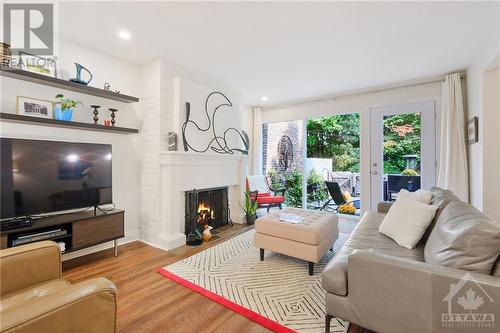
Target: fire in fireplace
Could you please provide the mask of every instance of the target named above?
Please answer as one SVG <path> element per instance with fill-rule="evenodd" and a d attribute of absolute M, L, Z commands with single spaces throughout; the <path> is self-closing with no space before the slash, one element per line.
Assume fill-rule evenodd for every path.
<path fill-rule="evenodd" d="M 207 189 L 196 189 L 185 192 L 185 230 L 188 245 L 198 245 L 202 243 L 201 236 L 206 224 L 215 229 L 229 222 L 228 187 L 218 187 Z"/>

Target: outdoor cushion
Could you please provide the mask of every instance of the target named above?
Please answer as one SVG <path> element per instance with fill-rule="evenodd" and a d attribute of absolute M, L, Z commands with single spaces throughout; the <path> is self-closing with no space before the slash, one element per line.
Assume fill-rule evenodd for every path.
<path fill-rule="evenodd" d="M 492 268 L 500 253 L 500 223 L 490 219 L 483 214 L 471 205 L 461 201 L 453 201 L 444 208 L 425 246 L 425 261 L 430 264 L 438 265 L 487 274 L 491 274 Z"/>
<path fill-rule="evenodd" d="M 270 192 L 268 182 L 265 175 L 250 175 L 246 177 L 246 182 L 247 188 L 251 191 L 257 191 L 260 193 L 268 193 Z"/>
<path fill-rule="evenodd" d="M 257 198 L 257 202 L 260 204 L 266 204 L 275 203 L 273 204 L 279 203 L 283 203 L 285 199 L 284 198 L 283 196 L 258 196 Z"/>
<path fill-rule="evenodd" d="M 390 238 L 378 232 L 379 227 L 386 214 L 371 212 L 366 212 L 350 235 L 348 239 L 335 256 L 326 266 L 321 276 L 323 289 L 329 292 L 342 296 L 347 295 L 348 283 L 347 269 L 349 256 L 357 249 L 367 249 L 379 253 L 422 262 L 423 260 L 423 245 L 419 245 L 411 250 L 400 246 Z"/>

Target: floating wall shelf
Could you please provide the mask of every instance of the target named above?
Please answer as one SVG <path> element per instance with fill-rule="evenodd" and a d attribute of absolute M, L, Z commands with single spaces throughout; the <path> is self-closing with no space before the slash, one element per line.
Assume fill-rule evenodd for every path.
<path fill-rule="evenodd" d="M 0 75 L 29 82 L 45 85 L 90 95 L 126 103 L 132 103 L 139 102 L 139 98 L 114 92 L 105 90 L 76 83 L 40 74 L 22 70 L 9 67 L 2 67 L 0 70 Z"/>
<path fill-rule="evenodd" d="M 27 116 L 9 113 L 0 113 L 0 120 L 4 121 L 19 122 L 32 124 L 37 125 L 50 126 L 72 128 L 85 130 L 120 133 L 124 134 L 139 133 L 138 129 L 111 126 L 97 125 L 86 123 L 68 121 L 64 121 L 52 119 Z"/>

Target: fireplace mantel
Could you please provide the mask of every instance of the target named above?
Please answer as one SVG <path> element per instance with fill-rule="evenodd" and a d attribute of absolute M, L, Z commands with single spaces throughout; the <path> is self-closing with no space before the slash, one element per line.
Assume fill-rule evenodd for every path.
<path fill-rule="evenodd" d="M 237 223 L 243 223 L 244 219 L 239 207 L 242 197 L 242 191 L 248 165 L 248 156 L 243 156 L 239 154 L 229 155 L 172 151 L 160 153 L 159 161 L 161 169 L 161 177 L 162 227 L 160 239 L 161 247 L 168 250 L 185 244 L 184 225 L 184 192 L 196 189 L 210 188 L 222 186 L 228 186 L 232 220 Z"/>
<path fill-rule="evenodd" d="M 191 165 L 195 164 L 200 165 L 239 165 L 242 161 L 246 161 L 248 157 L 244 155 L 238 154 L 231 155 L 227 154 L 209 154 L 207 153 L 203 154 L 191 152 L 173 151 L 168 151 L 160 153 L 160 164 L 165 165 Z"/>

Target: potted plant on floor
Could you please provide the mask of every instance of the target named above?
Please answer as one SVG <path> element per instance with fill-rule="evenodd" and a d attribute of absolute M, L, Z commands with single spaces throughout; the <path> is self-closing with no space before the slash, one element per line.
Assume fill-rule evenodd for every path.
<path fill-rule="evenodd" d="M 60 100 L 55 103 L 55 119 L 58 120 L 71 121 L 72 117 L 73 110 L 78 104 L 83 105 L 80 101 L 75 100 L 67 98 L 65 100 L 63 94 L 58 94 L 54 97 Z"/>
<path fill-rule="evenodd" d="M 251 193 L 248 188 L 245 193 L 245 200 L 244 204 L 242 208 L 245 213 L 246 220 L 247 224 L 252 225 L 255 223 L 258 204 L 256 200 L 252 198 L 252 193 Z"/>

